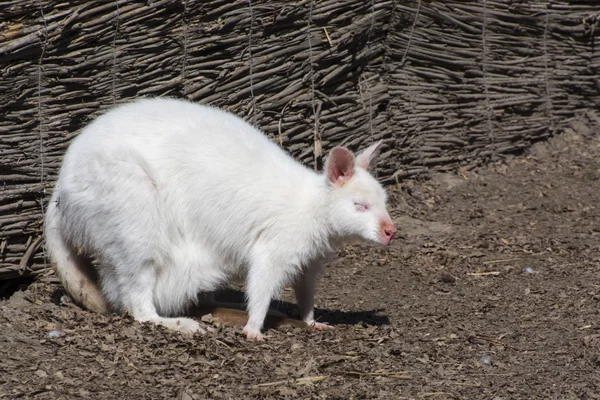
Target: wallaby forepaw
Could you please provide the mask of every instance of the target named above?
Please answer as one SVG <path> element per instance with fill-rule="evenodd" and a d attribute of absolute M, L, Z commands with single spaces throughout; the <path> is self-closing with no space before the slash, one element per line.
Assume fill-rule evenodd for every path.
<path fill-rule="evenodd" d="M 171 330 L 175 331 L 180 332 L 185 335 L 192 335 L 195 333 L 205 334 L 210 328 L 201 324 L 193 319 L 187 318 L 161 318 L 149 320 L 155 323 L 163 326 Z"/>
<path fill-rule="evenodd" d="M 207 331 L 200 323 L 192 319 L 184 318 L 178 318 L 177 320 L 175 329 L 180 332 L 187 335 L 192 335 L 197 332 L 203 334 L 205 334 Z"/>
<path fill-rule="evenodd" d="M 309 323 L 306 324 L 310 327 L 308 328 L 319 330 L 326 330 L 333 329 L 335 328 L 327 323 L 325 323 L 313 321 Z"/>
<path fill-rule="evenodd" d="M 266 340 L 269 336 L 262 333 L 260 331 L 253 328 L 249 328 L 247 325 L 243 330 L 242 332 L 246 337 L 249 341 L 253 341 L 262 342 Z"/>

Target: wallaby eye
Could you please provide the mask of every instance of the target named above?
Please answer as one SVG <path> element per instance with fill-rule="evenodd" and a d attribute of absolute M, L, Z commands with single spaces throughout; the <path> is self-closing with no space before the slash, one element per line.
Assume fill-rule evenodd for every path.
<path fill-rule="evenodd" d="M 368 204 L 359 202 L 355 202 L 354 204 L 356 208 L 357 211 L 362 212 L 367 211 L 369 208 Z"/>

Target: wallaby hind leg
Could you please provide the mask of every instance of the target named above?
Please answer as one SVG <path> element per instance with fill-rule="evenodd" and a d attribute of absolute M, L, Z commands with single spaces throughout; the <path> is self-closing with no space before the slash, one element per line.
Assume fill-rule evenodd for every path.
<path fill-rule="evenodd" d="M 136 321 L 143 322 L 151 322 L 185 334 L 192 334 L 196 332 L 205 333 L 200 323 L 190 318 L 168 318 L 159 316 L 154 303 L 154 289 L 156 285 L 156 281 L 155 270 L 152 265 L 145 265 L 133 266 L 130 262 L 128 266 L 116 265 L 116 271 L 132 271 L 127 274 L 120 273 L 118 277 L 121 290 L 121 296 L 124 308 Z"/>
<path fill-rule="evenodd" d="M 50 260 L 55 264 L 56 272 L 67 293 L 73 300 L 77 304 L 91 311 L 104 314 L 109 312 L 109 307 L 103 296 L 98 283 L 98 277 L 95 269 L 90 259 L 80 254 L 65 241 L 59 229 L 60 219 L 59 211 L 56 205 L 56 201 L 51 200 L 46 216 L 46 221 L 44 227 L 44 234 L 46 243 L 46 247 Z"/>

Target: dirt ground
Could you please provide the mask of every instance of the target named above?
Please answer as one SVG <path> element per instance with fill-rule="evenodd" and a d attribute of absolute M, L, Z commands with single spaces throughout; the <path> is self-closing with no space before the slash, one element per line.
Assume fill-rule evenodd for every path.
<path fill-rule="evenodd" d="M 190 338 L 155 327 L 137 324 L 127 317 L 95 315 L 60 301 L 60 286 L 41 280 L 0 303 L 0 398 L 83 399 L 293 399 L 600 399 L 600 208 L 600 136 L 579 125 L 577 132 L 571 131 L 534 146 L 528 153 L 472 171 L 434 175 L 430 180 L 403 181 L 399 188 L 391 188 L 392 214 L 402 236 L 389 248 L 361 244 L 345 247 L 336 261 L 328 265 L 319 286 L 316 315 L 336 328 L 322 333 L 288 326 L 270 330 L 271 339 L 261 344 L 245 341 L 239 328 L 215 325 L 216 332 Z M 291 290 L 286 289 L 273 306 L 295 316 Z"/>

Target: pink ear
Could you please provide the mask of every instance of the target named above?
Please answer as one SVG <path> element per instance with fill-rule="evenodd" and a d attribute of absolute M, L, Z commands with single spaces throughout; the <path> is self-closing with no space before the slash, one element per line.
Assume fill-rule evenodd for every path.
<path fill-rule="evenodd" d="M 356 165 L 361 168 L 367 170 L 371 161 L 373 160 L 375 153 L 380 147 L 383 141 L 381 140 L 370 146 L 358 155 L 356 159 Z"/>
<path fill-rule="evenodd" d="M 330 153 L 326 163 L 326 172 L 330 181 L 335 184 L 342 185 L 352 177 L 354 164 L 354 155 L 347 149 L 343 147 L 335 147 Z"/>

